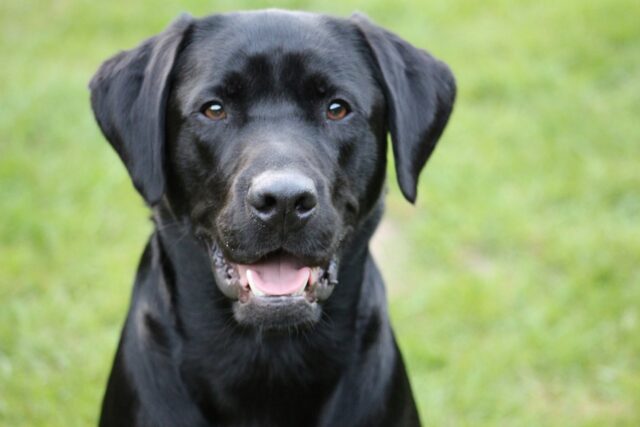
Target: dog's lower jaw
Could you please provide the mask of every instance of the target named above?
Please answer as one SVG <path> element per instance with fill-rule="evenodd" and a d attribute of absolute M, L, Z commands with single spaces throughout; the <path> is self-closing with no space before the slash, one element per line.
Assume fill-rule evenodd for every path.
<path fill-rule="evenodd" d="M 309 302 L 303 297 L 254 297 L 251 302 L 244 302 L 237 301 L 233 302 L 233 309 L 234 319 L 241 325 L 262 329 L 264 331 L 289 330 L 293 329 L 297 330 L 303 327 L 312 325 L 319 321 L 321 316 L 321 308 L 317 302 Z"/>

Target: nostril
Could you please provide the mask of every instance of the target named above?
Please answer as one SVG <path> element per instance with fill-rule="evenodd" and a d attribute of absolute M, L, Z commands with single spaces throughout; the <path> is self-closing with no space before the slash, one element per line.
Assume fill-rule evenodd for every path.
<path fill-rule="evenodd" d="M 312 193 L 309 192 L 304 194 L 297 198 L 294 205 L 296 211 L 298 215 L 304 215 L 309 213 L 314 210 L 317 204 L 317 200 L 316 196 Z"/>
<path fill-rule="evenodd" d="M 259 215 L 269 215 L 273 213 L 277 208 L 278 202 L 277 198 L 273 194 L 265 192 L 255 191 L 250 191 L 248 199 L 250 207 Z"/>
<path fill-rule="evenodd" d="M 254 207 L 259 210 L 265 212 L 271 211 L 275 208 L 277 204 L 277 199 L 272 195 L 268 194 L 263 196 L 261 201 L 259 202 L 257 206 Z"/>

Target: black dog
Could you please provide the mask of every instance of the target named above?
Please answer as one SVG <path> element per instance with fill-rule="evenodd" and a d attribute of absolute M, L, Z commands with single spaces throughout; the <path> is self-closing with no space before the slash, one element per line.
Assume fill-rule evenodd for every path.
<path fill-rule="evenodd" d="M 136 187 L 153 210 L 155 230 L 142 256 L 127 318 L 104 399 L 100 426 L 417 426 L 419 421 L 406 373 L 388 320 L 383 282 L 368 249 L 368 242 L 382 214 L 388 130 L 391 135 L 400 189 L 409 201 L 415 201 L 417 179 L 449 117 L 455 96 L 454 78 L 446 65 L 358 15 L 346 20 L 305 13 L 265 11 L 211 16 L 203 19 L 181 17 L 162 33 L 106 61 L 91 82 L 91 102 L 100 127 L 125 164 Z"/>

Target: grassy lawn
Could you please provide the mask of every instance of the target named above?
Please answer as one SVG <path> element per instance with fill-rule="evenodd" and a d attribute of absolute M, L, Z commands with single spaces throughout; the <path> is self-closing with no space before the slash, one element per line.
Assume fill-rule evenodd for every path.
<path fill-rule="evenodd" d="M 417 207 L 405 203 L 391 179 L 386 220 L 375 249 L 390 288 L 391 311 L 425 426 L 639 426 L 640 422 L 640 27 L 640 3 L 636 0 L 585 1 L 423 0 L 285 1 L 277 4 L 257 1 L 113 1 L 5 1 L 0 4 L 0 308 L 0 426 L 87 426 L 95 423 L 104 386 L 126 310 L 135 268 L 150 227 L 144 205 L 132 188 L 122 165 L 102 138 L 90 112 L 86 84 L 102 59 L 159 31 L 182 10 L 201 15 L 216 11 L 273 6 L 321 11 L 344 15 L 356 9 L 448 62 L 458 77 L 459 99 L 449 127 L 422 177 Z"/>

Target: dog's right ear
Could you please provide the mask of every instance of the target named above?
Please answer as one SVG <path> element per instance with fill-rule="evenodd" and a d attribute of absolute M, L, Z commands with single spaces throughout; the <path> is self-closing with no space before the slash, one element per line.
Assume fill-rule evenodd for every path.
<path fill-rule="evenodd" d="M 114 148 L 126 166 L 134 185 L 150 206 L 157 203 L 165 192 L 164 152 L 165 112 L 170 86 L 169 81 L 175 60 L 193 20 L 189 15 L 182 15 L 160 34 L 145 41 L 134 49 L 122 52 L 104 62 L 90 82 L 91 104 L 98 123 L 104 135 Z"/>
<path fill-rule="evenodd" d="M 448 66 L 424 51 L 413 46 L 399 37 L 374 24 L 363 15 L 354 14 L 351 18 L 361 33 L 369 48 L 379 71 L 381 84 L 384 90 L 388 111 L 387 123 L 391 134 L 392 146 L 396 164 L 396 172 L 400 188 L 406 199 L 412 203 L 416 201 L 418 176 L 430 156 L 447 123 L 453 107 L 456 91 L 455 79 Z"/>

